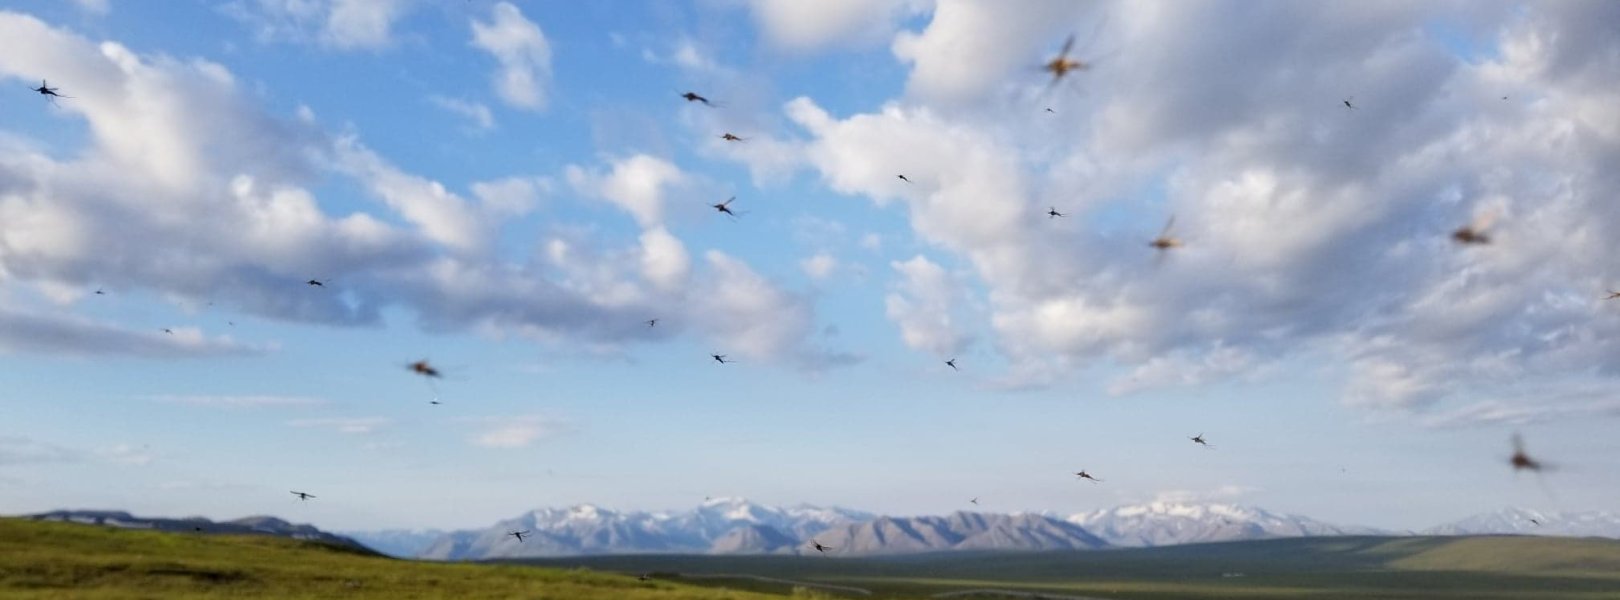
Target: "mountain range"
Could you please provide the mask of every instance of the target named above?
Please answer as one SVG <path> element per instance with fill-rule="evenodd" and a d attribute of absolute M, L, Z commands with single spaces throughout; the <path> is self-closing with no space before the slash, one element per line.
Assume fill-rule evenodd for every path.
<path fill-rule="evenodd" d="M 777 508 L 732 498 L 719 498 L 687 511 L 616 511 L 587 504 L 531 511 L 481 529 L 453 531 L 425 530 L 352 531 L 336 534 L 266 516 L 216 522 L 197 517 L 181 519 L 138 517 L 118 511 L 59 511 L 27 516 L 34 519 L 183 532 L 275 535 L 349 545 L 362 545 L 393 556 L 442 560 L 469 560 L 621 554 L 813 554 L 812 539 L 839 556 L 866 556 L 966 550 L 991 551 L 1087 550 L 1298 537 L 1361 535 L 1527 535 L 1620 537 L 1620 514 L 1606 511 L 1556 512 L 1511 508 L 1475 516 L 1416 532 L 1331 524 L 1306 517 L 1229 504 L 1154 502 L 1063 516 L 1038 513 L 1001 514 L 958 512 L 943 516 L 880 516 L 850 509 L 803 506 Z M 506 533 L 528 531 L 521 542 Z"/>

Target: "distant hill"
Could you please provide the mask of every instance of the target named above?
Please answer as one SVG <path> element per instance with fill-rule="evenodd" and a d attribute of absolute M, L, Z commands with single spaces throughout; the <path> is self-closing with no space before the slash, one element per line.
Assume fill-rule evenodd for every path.
<path fill-rule="evenodd" d="M 1461 520 L 1431 528 L 1422 532 L 1431 535 L 1462 535 L 1507 534 L 1553 536 L 1620 538 L 1620 514 L 1606 511 L 1574 512 L 1546 511 L 1518 508 L 1506 508 L 1499 511 L 1475 515 Z"/>
<path fill-rule="evenodd" d="M 1274 513 L 1258 508 L 1224 504 L 1154 503 L 1118 507 L 1070 516 L 1068 522 L 1078 525 L 1107 541 L 1110 545 L 1126 547 L 1148 547 L 1199 543 L 1265 539 L 1274 538 L 1358 535 L 1388 535 L 1392 533 L 1365 527 L 1333 525 L 1302 516 Z"/>
<path fill-rule="evenodd" d="M 326 532 L 307 524 L 295 524 L 271 516 L 253 516 L 227 521 L 217 522 L 201 517 L 180 518 L 136 517 L 127 512 L 95 510 L 60 510 L 25 516 L 30 520 L 89 524 L 126 529 L 140 529 L 171 532 L 248 535 L 267 535 L 358 548 L 367 548 L 362 544 L 346 536 Z"/>
<path fill-rule="evenodd" d="M 448 532 L 442 530 L 434 529 L 415 530 L 411 529 L 394 529 L 390 530 L 352 531 L 336 532 L 340 535 L 353 539 L 374 550 L 390 556 L 405 558 L 416 557 Z"/>
<path fill-rule="evenodd" d="M 438 564 L 389 559 L 358 548 L 265 535 L 198 535 L 140 528 L 101 527 L 14 518 L 0 518 L 0 599 L 151 598 L 174 599 L 221 598 L 342 598 L 346 600 L 560 598 L 575 600 L 760 600 L 777 597 L 745 592 L 698 588 L 662 581 L 639 581 L 633 577 L 590 572 L 468 564 Z M 109 521 L 131 522 L 118 517 Z"/>

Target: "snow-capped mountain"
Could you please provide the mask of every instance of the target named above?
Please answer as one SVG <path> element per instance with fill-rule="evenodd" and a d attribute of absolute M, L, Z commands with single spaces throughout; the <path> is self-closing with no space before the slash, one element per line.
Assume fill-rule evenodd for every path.
<path fill-rule="evenodd" d="M 1507 508 L 1496 512 L 1480 514 L 1425 530 L 1422 534 L 1451 536 L 1460 535 L 1507 534 L 1620 538 L 1620 513 L 1605 511 L 1575 512 L 1543 511 L 1519 508 Z"/>
<path fill-rule="evenodd" d="M 355 540 L 372 549 L 384 554 L 401 558 L 415 557 L 448 532 L 442 530 L 432 529 L 418 530 L 395 529 L 387 530 L 339 532 L 339 534 Z"/>
<path fill-rule="evenodd" d="M 1082 527 L 1046 516 L 1028 513 L 1012 515 L 957 512 L 947 516 L 897 517 L 881 517 L 867 522 L 842 525 L 816 535 L 814 541 L 832 547 L 836 556 L 857 556 L 964 550 L 1038 551 L 1043 550 L 1087 550 L 1107 547 L 1107 543 Z"/>
<path fill-rule="evenodd" d="M 840 523 L 871 520 L 874 515 L 845 509 L 804 506 L 788 508 L 767 507 L 740 499 L 724 498 L 709 500 L 693 510 L 677 512 L 619 512 L 587 504 L 561 509 L 541 509 L 499 522 L 489 529 L 449 533 L 439 538 L 418 555 L 423 558 L 446 560 L 636 553 L 769 553 L 792 547 L 798 541 Z M 520 542 L 506 533 L 520 530 L 531 532 Z"/>
<path fill-rule="evenodd" d="M 1137 547 L 1289 537 L 1352 535 L 1387 535 L 1391 533 L 1370 528 L 1334 525 L 1301 516 L 1275 513 L 1257 508 L 1223 504 L 1197 504 L 1166 502 L 1154 502 L 1149 504 L 1124 506 L 1073 515 L 1066 520 L 1082 527 L 1114 546 Z"/>

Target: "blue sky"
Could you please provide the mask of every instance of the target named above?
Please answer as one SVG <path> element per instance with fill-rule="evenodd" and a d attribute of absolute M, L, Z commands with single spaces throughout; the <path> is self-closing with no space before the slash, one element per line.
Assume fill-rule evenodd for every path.
<path fill-rule="evenodd" d="M 270 513 L 335 529 L 480 526 L 531 508 L 579 503 L 650 509 L 692 506 L 708 495 L 838 505 L 894 514 L 945 513 L 979 496 L 985 510 L 1074 512 L 1155 499 L 1237 502 L 1363 525 L 1413 529 L 1508 505 L 1569 510 L 1607 508 L 1620 491 L 1613 429 L 1620 317 L 1601 297 L 1620 282 L 1611 263 L 1620 141 L 1614 4 L 1029 3 L 1017 14 L 967 1 L 614 3 L 301 0 L 146 3 L 86 0 L 0 3 L 0 199 L 0 512 L 77 507 L 219 517 Z M 1072 32 L 1091 67 L 1054 83 L 1039 68 Z M 1514 476 L 1505 463 L 1516 430 L 1557 472 Z M 1171 215 L 1184 246 L 1159 257 L 1147 244 Z M 1471 222 L 1494 235 L 1491 245 L 1456 246 L 1447 234 Z M 432 386 L 404 366 L 424 357 L 447 374 Z M 53 104 L 27 90 L 44 77 L 70 97 Z M 730 221 L 707 206 L 733 195 L 741 217 Z M 1077 485 L 1069 473 L 1084 468 L 1107 485 Z M 717 107 L 682 101 L 684 91 L 704 93 Z M 1186 439 L 1200 432 L 1219 448 L 1206 452 Z M 321 496 L 298 504 L 291 488 Z"/>

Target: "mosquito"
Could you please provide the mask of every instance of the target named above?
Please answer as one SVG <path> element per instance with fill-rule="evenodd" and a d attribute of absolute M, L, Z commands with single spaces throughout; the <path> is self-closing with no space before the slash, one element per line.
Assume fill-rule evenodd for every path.
<path fill-rule="evenodd" d="M 706 105 L 713 106 L 710 100 L 698 94 L 688 91 L 680 96 L 689 102 L 701 102 Z"/>
<path fill-rule="evenodd" d="M 1610 290 L 1606 293 L 1609 294 L 1603 299 L 1608 300 L 1612 300 L 1620 298 L 1620 292 Z"/>
<path fill-rule="evenodd" d="M 730 204 L 736 200 L 735 196 L 729 198 L 725 201 L 717 204 L 709 205 L 719 212 L 727 215 L 731 218 L 734 219 L 739 216 L 729 208 Z"/>
<path fill-rule="evenodd" d="M 659 320 L 658 318 L 653 318 L 645 321 L 647 327 L 651 328 L 656 326 Z"/>
<path fill-rule="evenodd" d="M 1360 110 L 1352 102 L 1355 96 L 1350 96 L 1352 97 L 1347 98 L 1342 101 L 1347 110 Z"/>
<path fill-rule="evenodd" d="M 817 551 L 825 555 L 826 551 L 829 550 L 836 549 L 833 547 L 821 545 L 817 540 L 812 539 L 811 544 Z"/>
<path fill-rule="evenodd" d="M 1054 207 L 1050 207 L 1048 212 L 1046 213 L 1049 219 L 1054 218 L 1059 218 L 1067 216 L 1060 212 Z"/>
<path fill-rule="evenodd" d="M 316 497 L 315 495 L 303 492 L 297 491 L 291 491 L 290 493 L 296 496 L 301 501 L 306 501 Z"/>
<path fill-rule="evenodd" d="M 311 287 L 325 287 L 325 283 L 323 281 L 316 279 L 310 279 L 304 283 Z"/>
<path fill-rule="evenodd" d="M 1208 444 L 1203 437 L 1202 433 L 1188 439 L 1195 443 L 1206 447 L 1207 448 L 1214 448 L 1214 446 Z"/>
<path fill-rule="evenodd" d="M 1172 215 L 1167 221 L 1158 236 L 1149 242 L 1150 246 L 1162 252 L 1179 247 L 1183 245 L 1182 241 L 1172 235 L 1171 232 L 1176 218 Z"/>
<path fill-rule="evenodd" d="M 1090 480 L 1095 483 L 1104 481 L 1090 475 L 1086 470 L 1082 470 L 1074 474 L 1080 479 Z"/>
<path fill-rule="evenodd" d="M 723 134 L 720 138 L 726 141 L 732 141 L 739 142 L 746 141 L 746 139 L 727 132 Z"/>
<path fill-rule="evenodd" d="M 1487 230 L 1493 223 L 1497 216 L 1496 211 L 1490 211 L 1481 214 L 1466 226 L 1457 229 L 1451 233 L 1451 237 L 1455 242 L 1466 245 L 1483 245 L 1491 243 L 1491 237 Z"/>
<path fill-rule="evenodd" d="M 902 174 L 898 174 L 900 175 L 897 175 L 898 179 L 899 179 L 908 183 L 912 183 L 912 181 Z"/>
<path fill-rule="evenodd" d="M 59 93 L 59 88 L 53 88 L 48 86 L 48 82 L 42 79 L 42 85 L 37 88 L 32 88 L 33 91 L 47 97 L 47 99 L 55 106 L 57 98 L 72 99 L 73 97 L 63 95 Z"/>
<path fill-rule="evenodd" d="M 736 362 L 734 361 L 727 360 L 727 355 L 721 354 L 711 354 L 711 358 L 716 362 L 720 364 L 728 364 Z"/>
<path fill-rule="evenodd" d="M 526 530 L 520 531 L 511 531 L 507 532 L 507 536 L 515 537 L 519 543 L 523 543 L 523 536 L 530 534 L 530 531 Z"/>
<path fill-rule="evenodd" d="M 954 370 L 960 371 L 956 364 L 956 360 L 957 359 L 953 358 L 943 362 Z"/>

